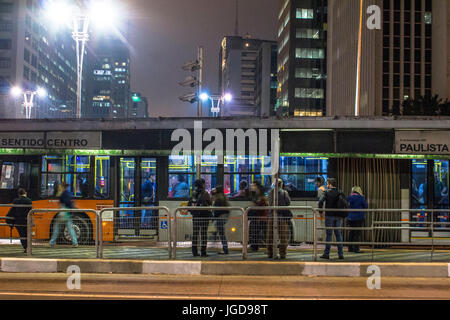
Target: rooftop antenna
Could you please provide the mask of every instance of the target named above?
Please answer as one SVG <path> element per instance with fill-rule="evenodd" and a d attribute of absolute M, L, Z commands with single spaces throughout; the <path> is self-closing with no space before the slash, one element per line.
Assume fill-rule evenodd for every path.
<path fill-rule="evenodd" d="M 239 5 L 238 0 L 235 0 L 235 31 L 234 29 L 235 36 L 239 36 Z"/>

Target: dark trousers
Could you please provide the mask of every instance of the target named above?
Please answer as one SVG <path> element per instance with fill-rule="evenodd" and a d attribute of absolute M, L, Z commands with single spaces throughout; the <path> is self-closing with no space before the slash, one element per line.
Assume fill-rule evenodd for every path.
<path fill-rule="evenodd" d="M 192 248 L 192 253 L 195 255 L 199 254 L 198 253 L 198 237 L 200 233 L 201 239 L 201 254 L 206 254 L 207 242 L 207 233 L 209 222 L 209 218 L 203 217 L 193 217 L 192 221 L 193 223 L 193 227 Z"/>
<path fill-rule="evenodd" d="M 216 221 L 216 227 L 219 235 L 219 239 L 221 240 L 223 248 L 224 253 L 228 253 L 228 248 L 227 241 L 225 233 L 225 225 L 228 219 L 219 217 Z"/>
<path fill-rule="evenodd" d="M 267 221 L 262 218 L 264 217 L 253 217 L 248 220 L 250 220 L 249 229 L 249 244 L 252 250 L 254 251 L 258 251 L 259 247 L 266 243 L 266 239 Z"/>
<path fill-rule="evenodd" d="M 25 226 L 15 226 L 18 232 L 20 237 L 20 241 L 22 245 L 22 246 L 26 251 L 27 247 L 27 227 Z"/>
<path fill-rule="evenodd" d="M 362 238 L 362 230 L 350 230 L 349 233 L 349 242 L 361 242 Z M 359 220 L 357 221 L 347 221 L 349 227 L 353 227 L 358 228 L 364 227 L 364 220 Z M 349 247 L 349 251 L 356 252 L 358 252 L 360 249 L 358 244 L 350 244 Z"/>

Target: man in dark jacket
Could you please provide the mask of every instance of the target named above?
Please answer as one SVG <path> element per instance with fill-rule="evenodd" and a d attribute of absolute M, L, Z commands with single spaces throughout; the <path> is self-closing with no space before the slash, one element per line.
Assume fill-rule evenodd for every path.
<path fill-rule="evenodd" d="M 8 211 L 8 216 L 14 218 L 13 225 L 17 230 L 19 234 L 21 244 L 24 249 L 24 253 L 26 253 L 27 245 L 27 216 L 32 206 L 32 201 L 27 196 L 27 192 L 22 188 L 18 188 L 18 198 L 14 199 L 13 204 L 16 205 L 29 205 L 29 208 L 25 207 L 21 207 L 11 208 L 9 212 Z"/>
<path fill-rule="evenodd" d="M 280 241 L 279 249 L 280 255 L 280 259 L 286 259 L 286 256 L 289 239 L 289 225 L 292 214 L 290 210 L 286 209 L 287 210 L 277 210 L 278 224 L 278 234 Z M 267 230 L 267 243 L 268 241 L 267 249 L 268 259 L 273 258 L 273 212 L 272 210 L 270 215 Z M 283 189 L 283 180 L 279 179 L 278 182 L 278 197 L 277 206 L 290 206 L 291 201 L 289 195 L 287 191 Z M 275 188 L 271 190 L 269 200 L 270 198 L 270 206 L 275 206 L 274 201 L 274 196 Z"/>
<path fill-rule="evenodd" d="M 320 210 L 325 202 L 325 209 L 336 208 L 337 210 L 340 197 L 345 197 L 337 188 L 337 183 L 336 179 L 330 178 L 327 181 L 327 190 L 318 201 Z M 344 218 L 342 217 L 340 212 L 326 211 L 325 218 L 325 228 L 342 228 Z M 332 241 L 333 229 L 326 229 L 326 247 L 324 253 L 320 258 L 325 259 L 329 259 L 329 256 L 331 245 L 328 243 Z M 338 251 L 339 259 L 344 259 L 343 251 L 342 238 L 342 233 L 341 229 L 334 229 L 334 234 L 338 243 Z"/>
<path fill-rule="evenodd" d="M 208 256 L 206 252 L 207 244 L 207 232 L 210 218 L 212 217 L 211 211 L 205 210 L 192 210 L 190 212 L 193 218 L 192 220 L 193 226 L 192 248 L 192 252 L 194 257 L 199 256 L 198 251 L 198 247 L 197 245 L 199 233 L 201 237 L 201 256 L 206 257 Z M 205 179 L 199 179 L 195 181 L 194 186 L 195 189 L 188 203 L 188 206 L 194 206 L 198 207 L 202 206 L 206 207 L 211 206 L 212 202 L 209 193 L 205 189 Z"/>

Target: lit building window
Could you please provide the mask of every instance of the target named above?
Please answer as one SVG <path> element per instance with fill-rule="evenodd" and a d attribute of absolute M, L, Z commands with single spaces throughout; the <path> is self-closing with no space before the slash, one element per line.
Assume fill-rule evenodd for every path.
<path fill-rule="evenodd" d="M 296 11 L 296 18 L 299 19 L 313 19 L 314 17 L 314 10 L 312 9 L 303 9 L 297 8 Z"/>
<path fill-rule="evenodd" d="M 295 98 L 299 98 L 316 99 L 323 99 L 324 97 L 324 90 L 319 88 L 295 88 Z"/>

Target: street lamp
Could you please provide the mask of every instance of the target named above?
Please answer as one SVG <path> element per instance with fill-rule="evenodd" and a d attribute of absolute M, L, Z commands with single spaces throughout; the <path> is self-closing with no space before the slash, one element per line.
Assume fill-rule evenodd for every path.
<path fill-rule="evenodd" d="M 23 105 L 25 108 L 26 113 L 26 117 L 27 119 L 31 119 L 31 111 L 34 106 L 34 100 L 35 96 L 42 98 L 45 98 L 47 95 L 47 91 L 39 86 L 36 90 L 23 90 L 22 88 L 18 87 L 14 87 L 12 88 L 11 89 L 11 95 L 16 98 L 17 98 L 21 95 L 23 95 L 23 99 L 24 99 Z"/>
<path fill-rule="evenodd" d="M 211 112 L 217 116 L 221 113 L 221 103 L 222 105 L 222 109 L 225 104 L 225 102 L 231 102 L 233 98 L 231 94 L 230 93 L 226 93 L 222 96 L 218 95 L 211 95 L 211 96 L 205 92 L 202 92 L 199 97 L 202 102 L 206 102 L 206 101 L 210 100 L 212 105 L 211 110 Z"/>
<path fill-rule="evenodd" d="M 91 21 L 94 21 L 96 25 L 104 28 L 112 26 L 116 16 L 114 8 L 109 0 L 91 0 L 87 7 L 84 0 L 77 0 L 78 5 L 76 6 L 67 2 L 66 0 L 49 0 L 45 9 L 46 15 L 48 19 L 57 25 L 67 24 L 69 21 L 72 32 L 72 37 L 76 43 L 77 67 L 77 103 L 76 114 L 77 118 L 81 118 L 81 100 L 82 86 L 83 64 L 86 42 L 89 41 L 89 33 L 88 31 Z"/>

